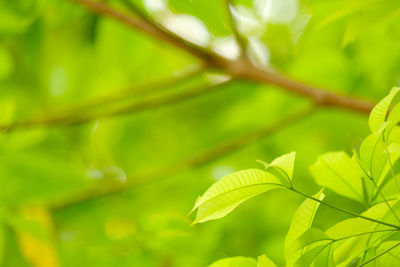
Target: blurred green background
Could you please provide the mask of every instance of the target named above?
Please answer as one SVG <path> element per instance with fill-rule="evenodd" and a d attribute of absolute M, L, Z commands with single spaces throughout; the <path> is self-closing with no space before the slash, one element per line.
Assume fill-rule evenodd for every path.
<path fill-rule="evenodd" d="M 187 215 L 198 196 L 216 180 L 233 171 L 260 166 L 256 159 L 269 161 L 284 153 L 297 150 L 294 180 L 298 187 L 309 193 L 315 193 L 319 187 L 311 181 L 308 168 L 320 153 L 335 150 L 351 151 L 367 133 L 367 115 L 333 108 L 322 109 L 294 124 L 210 162 L 197 166 L 179 169 L 176 164 L 246 132 L 277 122 L 289 114 L 300 112 L 311 104 L 308 100 L 271 86 L 244 81 L 235 81 L 216 91 L 165 106 L 153 107 L 140 112 L 124 112 L 116 117 L 107 115 L 132 103 L 181 92 L 196 87 L 206 87 L 225 77 L 214 71 L 203 71 L 176 85 L 163 86 L 156 91 L 147 90 L 149 84 L 177 79 L 200 67 L 200 63 L 188 54 L 106 17 L 97 16 L 78 4 L 68 0 L 0 0 L 0 123 L 4 131 L 0 134 L 0 266 L 97 266 L 205 266 L 220 258 L 240 255 L 254 257 L 265 254 L 280 265 L 284 263 L 283 242 L 294 212 L 303 199 L 289 192 L 275 191 L 258 197 L 241 206 L 224 219 L 190 227 L 193 216 Z M 249 41 L 249 56 L 259 65 L 277 70 L 299 80 L 363 99 L 377 101 L 400 82 L 400 3 L 395 0 L 331 0 L 237 0 L 234 12 L 240 31 Z M 234 57 L 236 52 L 225 1 L 221 0 L 193 0 L 147 1 L 133 0 L 137 5 L 161 23 L 190 40 L 229 57 Z M 59 114 L 91 115 L 89 122 L 70 125 L 42 126 L 39 119 Z M 128 190 L 82 202 L 79 197 L 93 189 L 100 190 L 126 183 L 138 184 Z M 321 206 L 318 212 L 320 227 L 325 229 L 344 217 Z M 358 211 L 363 207 L 327 191 L 327 200 L 338 204 L 346 203 Z M 137 93 L 116 102 L 109 96 L 119 96 L 126 87 Z M 30 126 L 13 129 L 8 126 L 33 118 L 40 118 Z M 119 0 L 102 1 L 126 13 L 130 12 Z M 84 108 L 87 103 L 95 99 L 104 99 L 97 107 Z"/>

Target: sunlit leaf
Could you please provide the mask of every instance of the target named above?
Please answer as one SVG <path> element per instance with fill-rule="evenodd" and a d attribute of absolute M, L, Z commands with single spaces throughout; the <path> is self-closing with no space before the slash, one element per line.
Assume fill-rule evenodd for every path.
<path fill-rule="evenodd" d="M 294 241 L 293 240 L 291 248 L 289 252 L 291 255 L 295 252 L 308 246 L 320 245 L 321 242 L 325 244 L 332 242 L 332 238 L 328 236 L 322 231 L 320 229 L 314 228 L 310 228 L 301 235 Z"/>
<path fill-rule="evenodd" d="M 366 137 L 362 142 L 359 151 L 359 155 L 360 163 L 363 169 L 367 173 L 370 178 L 374 178 L 374 180 L 378 179 L 381 173 L 382 169 L 385 165 L 387 161 L 386 155 L 382 155 L 385 153 L 386 145 L 382 140 L 384 131 L 388 123 L 383 123 L 378 130 Z"/>
<path fill-rule="evenodd" d="M 257 169 L 249 169 L 230 174 L 224 177 L 210 187 L 196 202 L 193 210 L 198 209 L 194 224 L 224 217 L 245 200 L 272 189 L 282 187 L 281 181 L 275 176 L 265 171 Z"/>
<path fill-rule="evenodd" d="M 314 262 L 314 266 L 320 266 L 333 267 L 335 266 L 334 257 L 334 245 L 332 244 L 330 245 L 329 245 L 322 250 L 316 258 Z"/>
<path fill-rule="evenodd" d="M 400 88 L 396 87 L 394 87 L 390 92 L 388 96 L 387 96 L 378 103 L 373 109 L 370 114 L 369 121 L 369 126 L 372 133 L 377 131 L 385 121 L 390 105 L 391 104 L 393 99 L 397 94 L 399 92 Z"/>
<path fill-rule="evenodd" d="M 362 188 L 362 181 L 361 179 L 362 173 L 355 159 L 349 157 L 345 152 L 329 152 L 319 157 L 315 163 L 310 166 L 310 170 L 316 181 L 319 185 L 328 188 L 336 193 L 353 199 L 363 203 L 364 199 Z"/>
<path fill-rule="evenodd" d="M 277 158 L 270 163 L 268 167 L 275 167 L 280 169 L 284 171 L 287 176 L 291 180 L 293 177 L 293 172 L 295 159 L 296 153 L 294 152 L 290 152 L 292 153 L 285 154 Z"/>
<path fill-rule="evenodd" d="M 210 267 L 257 267 L 257 262 L 255 259 L 246 257 L 230 257 L 232 258 L 227 258 L 219 260 L 208 266 Z"/>
<path fill-rule="evenodd" d="M 298 267 L 309 267 L 313 262 L 319 255 L 323 254 L 322 252 L 327 249 L 329 250 L 330 249 L 330 245 L 329 244 L 325 244 L 323 245 L 319 245 L 315 247 L 314 247 L 305 253 L 297 260 L 293 266 Z"/>
<path fill-rule="evenodd" d="M 258 257 L 258 263 L 257 267 L 276 267 L 276 264 L 270 259 L 265 255 L 262 255 Z"/>
<path fill-rule="evenodd" d="M 376 260 L 376 266 L 399 266 L 400 264 L 400 259 L 398 256 L 400 253 L 400 242 L 398 241 L 390 241 L 382 243 L 377 250 L 376 255 L 381 255 Z"/>
<path fill-rule="evenodd" d="M 296 211 L 293 218 L 288 232 L 286 236 L 285 243 L 285 259 L 288 264 L 293 263 L 301 256 L 302 252 L 298 251 L 293 254 L 290 254 L 290 251 L 293 251 L 292 243 L 306 231 L 311 228 L 314 217 L 317 210 L 320 204 L 319 202 L 310 199 L 306 199 L 300 206 Z M 317 198 L 315 199 L 323 200 L 325 196 L 321 190 L 312 197 Z"/>

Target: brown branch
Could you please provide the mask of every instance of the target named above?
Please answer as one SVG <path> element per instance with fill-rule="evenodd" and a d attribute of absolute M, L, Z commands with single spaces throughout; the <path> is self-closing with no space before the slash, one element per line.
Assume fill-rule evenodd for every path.
<path fill-rule="evenodd" d="M 67 201 L 53 204 L 51 208 L 53 211 L 57 211 L 100 198 L 109 196 L 133 188 L 150 184 L 163 178 L 177 174 L 189 169 L 204 165 L 236 151 L 237 150 L 254 143 L 265 137 L 294 124 L 295 123 L 313 114 L 317 109 L 315 106 L 304 110 L 295 112 L 280 120 L 272 124 L 267 125 L 254 130 L 235 137 L 219 144 L 209 149 L 182 160 L 157 169 L 130 177 L 126 183 L 122 184 L 112 184 L 108 186 L 94 189 L 85 192 L 79 196 Z"/>
<path fill-rule="evenodd" d="M 228 72 L 235 77 L 240 77 L 251 80 L 265 83 L 275 85 L 289 92 L 308 97 L 320 106 L 331 106 L 365 113 L 369 113 L 375 104 L 366 101 L 346 96 L 336 94 L 323 89 L 305 84 L 271 71 L 261 69 L 256 67 L 246 58 L 241 58 L 237 60 L 230 60 L 223 58 L 208 50 L 187 41 L 175 34 L 165 29 L 160 25 L 153 22 L 147 19 L 134 19 L 103 4 L 90 0 L 69 0 L 76 2 L 85 6 L 96 13 L 114 18 L 124 23 L 130 27 L 141 31 L 160 40 L 167 42 L 201 59 L 208 65 L 220 68 Z"/>
<path fill-rule="evenodd" d="M 375 104 L 371 102 L 359 99 L 338 94 L 311 86 L 287 77 L 278 73 L 256 67 L 246 58 L 241 58 L 227 65 L 228 72 L 234 77 L 240 77 L 249 80 L 256 81 L 277 86 L 284 89 L 289 92 L 310 98 L 317 105 L 325 107 L 337 107 L 353 111 L 356 111 L 368 114 L 371 111 Z"/>
<path fill-rule="evenodd" d="M 116 10 L 114 10 L 102 3 L 90 0 L 69 0 L 75 2 L 76 2 L 84 6 L 90 10 L 98 14 L 108 16 L 113 18 L 123 23 L 132 28 L 140 31 L 157 39 L 170 44 L 189 53 L 190 54 L 204 61 L 208 64 L 213 64 L 219 61 L 223 61 L 223 58 L 212 52 L 188 41 L 159 25 L 149 21 L 142 16 L 138 19 L 131 18 L 131 17 Z"/>

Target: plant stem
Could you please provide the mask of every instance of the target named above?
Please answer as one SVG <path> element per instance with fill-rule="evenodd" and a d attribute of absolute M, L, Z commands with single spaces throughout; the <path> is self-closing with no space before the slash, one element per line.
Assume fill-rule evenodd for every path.
<path fill-rule="evenodd" d="M 371 176 L 371 179 L 378 192 L 379 193 L 386 204 L 387 206 L 390 210 L 399 223 L 400 223 L 400 219 L 399 218 L 387 200 L 378 186 L 373 178 Z"/>
<path fill-rule="evenodd" d="M 307 194 L 297 190 L 298 189 L 291 188 L 287 188 L 294 192 L 299 194 L 303 196 L 318 202 L 326 206 L 346 214 L 356 217 L 373 222 L 383 225 L 387 226 L 400 230 L 400 226 L 388 223 L 381 221 L 352 212 L 335 206 L 331 204 L 325 202 Z"/>
<path fill-rule="evenodd" d="M 307 97 L 320 106 L 331 107 L 337 107 L 365 113 L 369 113 L 375 105 L 371 102 L 334 93 L 328 90 L 312 86 L 306 84 L 280 74 L 272 70 L 262 69 L 255 66 L 245 56 L 235 60 L 230 60 L 222 57 L 210 50 L 192 43 L 175 34 L 145 15 L 141 12 L 137 13 L 138 9 L 127 0 L 123 1 L 128 4 L 128 7 L 138 15 L 138 19 L 133 19 L 128 15 L 120 12 L 102 3 L 91 0 L 70 0 L 86 7 L 92 11 L 101 15 L 112 17 L 130 27 L 187 52 L 203 61 L 207 65 L 222 69 L 232 76 L 249 80 L 277 86 L 288 92 Z"/>

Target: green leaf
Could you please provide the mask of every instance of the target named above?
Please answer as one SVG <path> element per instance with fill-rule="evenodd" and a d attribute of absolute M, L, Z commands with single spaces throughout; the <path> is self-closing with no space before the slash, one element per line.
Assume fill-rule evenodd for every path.
<path fill-rule="evenodd" d="M 363 251 L 368 240 L 369 235 L 357 235 L 362 233 L 369 232 L 373 230 L 376 224 L 362 219 L 356 218 L 352 218 L 340 222 L 330 228 L 326 232 L 327 235 L 337 240 L 344 238 L 344 240 L 339 242 L 335 242 L 334 260 L 336 264 L 340 263 L 347 260 L 349 261 Z M 355 235 L 357 236 L 351 238 L 347 238 Z"/>
<path fill-rule="evenodd" d="M 388 183 L 387 182 L 393 179 L 392 169 L 394 165 L 400 157 L 400 144 L 395 143 L 391 143 L 390 145 L 384 148 L 383 154 L 381 154 L 381 158 L 385 159 L 385 163 L 386 163 L 381 170 L 381 172 L 377 181 L 378 186 L 384 186 Z M 390 158 L 390 162 L 389 162 L 388 158 L 389 157 Z"/>
<path fill-rule="evenodd" d="M 345 152 L 331 152 L 320 156 L 314 164 L 310 166 L 310 170 L 316 181 L 321 186 L 326 187 L 338 194 L 351 198 L 360 202 L 364 200 L 362 188 L 362 179 L 361 181 L 362 172 L 357 163 L 354 157 L 350 158 Z"/>
<path fill-rule="evenodd" d="M 292 245 L 293 241 L 294 241 L 306 231 L 311 228 L 312 223 L 314 219 L 315 214 L 320 204 L 320 203 L 315 201 L 311 199 L 306 199 L 300 206 L 296 211 L 293 218 L 288 232 L 286 236 L 285 243 L 285 258 L 287 263 L 293 263 L 302 255 L 301 251 L 297 251 L 295 254 L 289 254 L 293 250 Z M 322 188 L 318 193 L 312 196 L 320 200 L 323 200 L 325 196 L 322 191 L 324 190 Z"/>
<path fill-rule="evenodd" d="M 329 249 L 330 245 L 329 244 L 325 244 L 323 245 L 319 245 L 311 249 L 304 254 L 295 262 L 294 266 L 297 267 L 309 267 L 312 263 L 318 256 L 322 254 L 322 253 L 325 249 Z"/>
<path fill-rule="evenodd" d="M 247 257 L 230 257 L 232 258 L 227 258 L 219 260 L 208 266 L 210 267 L 257 267 L 257 262 L 255 259 Z"/>
<path fill-rule="evenodd" d="M 359 151 L 359 157 L 360 161 L 359 162 L 365 172 L 367 172 L 369 176 L 375 178 L 379 177 L 381 171 L 386 162 L 386 157 L 382 157 L 382 153 L 384 153 L 386 146 L 383 140 L 382 135 L 387 124 L 385 123 L 380 126 L 379 129 L 365 138 L 362 142 Z"/>
<path fill-rule="evenodd" d="M 378 130 L 385 121 L 390 105 L 393 99 L 396 95 L 399 92 L 400 88 L 396 87 L 394 87 L 387 96 L 380 101 L 372 110 L 370 114 L 369 121 L 369 125 L 371 132 L 374 132 Z"/>
<path fill-rule="evenodd" d="M 291 180 L 293 176 L 294 163 L 296 154 L 296 152 L 290 152 L 292 153 L 285 154 L 279 157 L 272 161 L 269 165 L 269 167 L 276 167 L 284 171 L 285 173 L 290 179 Z"/>
<path fill-rule="evenodd" d="M 333 258 L 334 252 L 334 248 L 333 244 L 330 244 L 320 252 L 318 256 L 316 258 L 314 264 L 314 266 L 334 267 L 335 266 L 334 257 Z"/>
<path fill-rule="evenodd" d="M 297 251 L 311 245 L 315 245 L 316 243 L 329 241 L 330 243 L 333 239 L 332 238 L 328 236 L 322 231 L 316 228 L 311 228 L 305 232 L 292 243 L 291 249 L 288 253 L 292 254 Z"/>
<path fill-rule="evenodd" d="M 381 227 L 376 223 L 359 218 L 350 218 L 336 224 L 327 230 L 326 234 L 330 237 L 336 240 L 344 239 L 335 243 L 334 259 L 336 264 L 342 263 L 345 265 L 349 263 L 363 252 L 364 252 L 367 247 L 373 245 L 375 241 L 388 235 L 391 232 L 368 233 L 377 230 L 388 229 L 387 225 Z M 386 204 L 387 203 L 380 203 L 370 208 L 361 215 L 383 221 L 389 221 L 385 217 L 391 216 L 391 213 Z M 393 201 L 389 203 L 395 208 L 393 205 Z"/>
<path fill-rule="evenodd" d="M 376 255 L 382 255 L 377 258 L 376 259 L 376 266 L 400 266 L 400 259 L 399 254 L 400 256 L 400 245 L 399 241 L 390 241 L 382 243 L 377 250 Z"/>
<path fill-rule="evenodd" d="M 281 180 L 283 184 L 288 184 L 290 186 L 293 175 L 294 164 L 296 152 L 290 152 L 292 153 L 285 154 L 277 158 L 270 163 L 267 163 L 261 160 L 257 160 L 257 162 L 261 163 L 265 168 L 267 171 L 276 176 Z"/>
<path fill-rule="evenodd" d="M 193 224 L 204 222 L 210 220 L 221 218 L 228 214 L 242 202 L 250 198 L 275 188 L 283 187 L 282 183 L 277 177 L 265 171 L 257 169 L 249 169 L 233 173 L 226 176 L 211 186 L 195 203 L 193 210 L 198 209 L 196 218 Z"/>
<path fill-rule="evenodd" d="M 262 255 L 258 257 L 258 263 L 257 267 L 276 267 L 277 265 L 270 259 L 265 255 Z"/>
<path fill-rule="evenodd" d="M 399 126 L 395 126 L 389 131 L 391 132 L 388 132 L 387 140 L 390 142 L 400 143 L 400 128 Z"/>
<path fill-rule="evenodd" d="M 395 126 L 400 122 L 400 104 L 396 104 L 391 111 L 388 116 L 387 120 L 388 124 L 385 136 L 387 137 Z"/>

